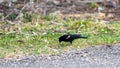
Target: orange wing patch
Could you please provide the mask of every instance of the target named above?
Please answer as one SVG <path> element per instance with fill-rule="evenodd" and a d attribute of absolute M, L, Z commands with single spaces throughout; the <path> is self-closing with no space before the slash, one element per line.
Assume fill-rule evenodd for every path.
<path fill-rule="evenodd" d="M 70 35 L 69 35 L 65 38 L 68 39 L 70 38 Z"/>

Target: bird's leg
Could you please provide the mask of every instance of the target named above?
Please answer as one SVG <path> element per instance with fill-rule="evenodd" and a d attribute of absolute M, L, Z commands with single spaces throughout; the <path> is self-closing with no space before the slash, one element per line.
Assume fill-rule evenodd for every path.
<path fill-rule="evenodd" d="M 72 41 L 69 42 L 72 44 Z"/>
<path fill-rule="evenodd" d="M 58 46 L 58 48 L 61 48 L 61 42 Z"/>

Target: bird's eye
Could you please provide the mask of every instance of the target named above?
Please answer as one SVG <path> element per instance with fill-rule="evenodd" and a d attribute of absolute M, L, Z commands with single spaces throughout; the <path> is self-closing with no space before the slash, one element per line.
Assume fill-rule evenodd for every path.
<path fill-rule="evenodd" d="M 69 35 L 65 38 L 68 39 L 70 38 L 70 35 Z"/>

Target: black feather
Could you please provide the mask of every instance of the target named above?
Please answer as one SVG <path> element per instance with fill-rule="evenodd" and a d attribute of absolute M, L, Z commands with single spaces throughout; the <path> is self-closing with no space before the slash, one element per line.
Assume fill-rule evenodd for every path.
<path fill-rule="evenodd" d="M 83 38 L 85 39 L 89 37 L 84 37 L 79 34 L 66 34 L 60 37 L 59 38 L 59 42 L 65 41 L 63 42 L 68 42 L 72 43 L 72 41 L 76 39 Z"/>

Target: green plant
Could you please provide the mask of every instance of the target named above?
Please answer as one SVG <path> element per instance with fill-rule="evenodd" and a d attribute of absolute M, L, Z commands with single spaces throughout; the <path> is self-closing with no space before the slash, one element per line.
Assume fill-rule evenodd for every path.
<path fill-rule="evenodd" d="M 13 13 L 11 13 L 8 17 L 9 20 L 15 20 L 17 16 L 17 14 Z"/>
<path fill-rule="evenodd" d="M 46 20 L 49 21 L 53 20 L 54 22 L 58 17 L 59 16 L 52 14 L 47 14 L 49 15 L 43 16 L 41 18 Z"/>
<path fill-rule="evenodd" d="M 88 7 L 91 8 L 93 8 L 98 7 L 97 3 L 93 2 L 89 3 L 88 2 Z"/>
<path fill-rule="evenodd" d="M 23 19 L 24 17 L 25 22 L 31 22 L 32 20 L 32 16 L 28 13 L 27 12 L 23 14 Z"/>

